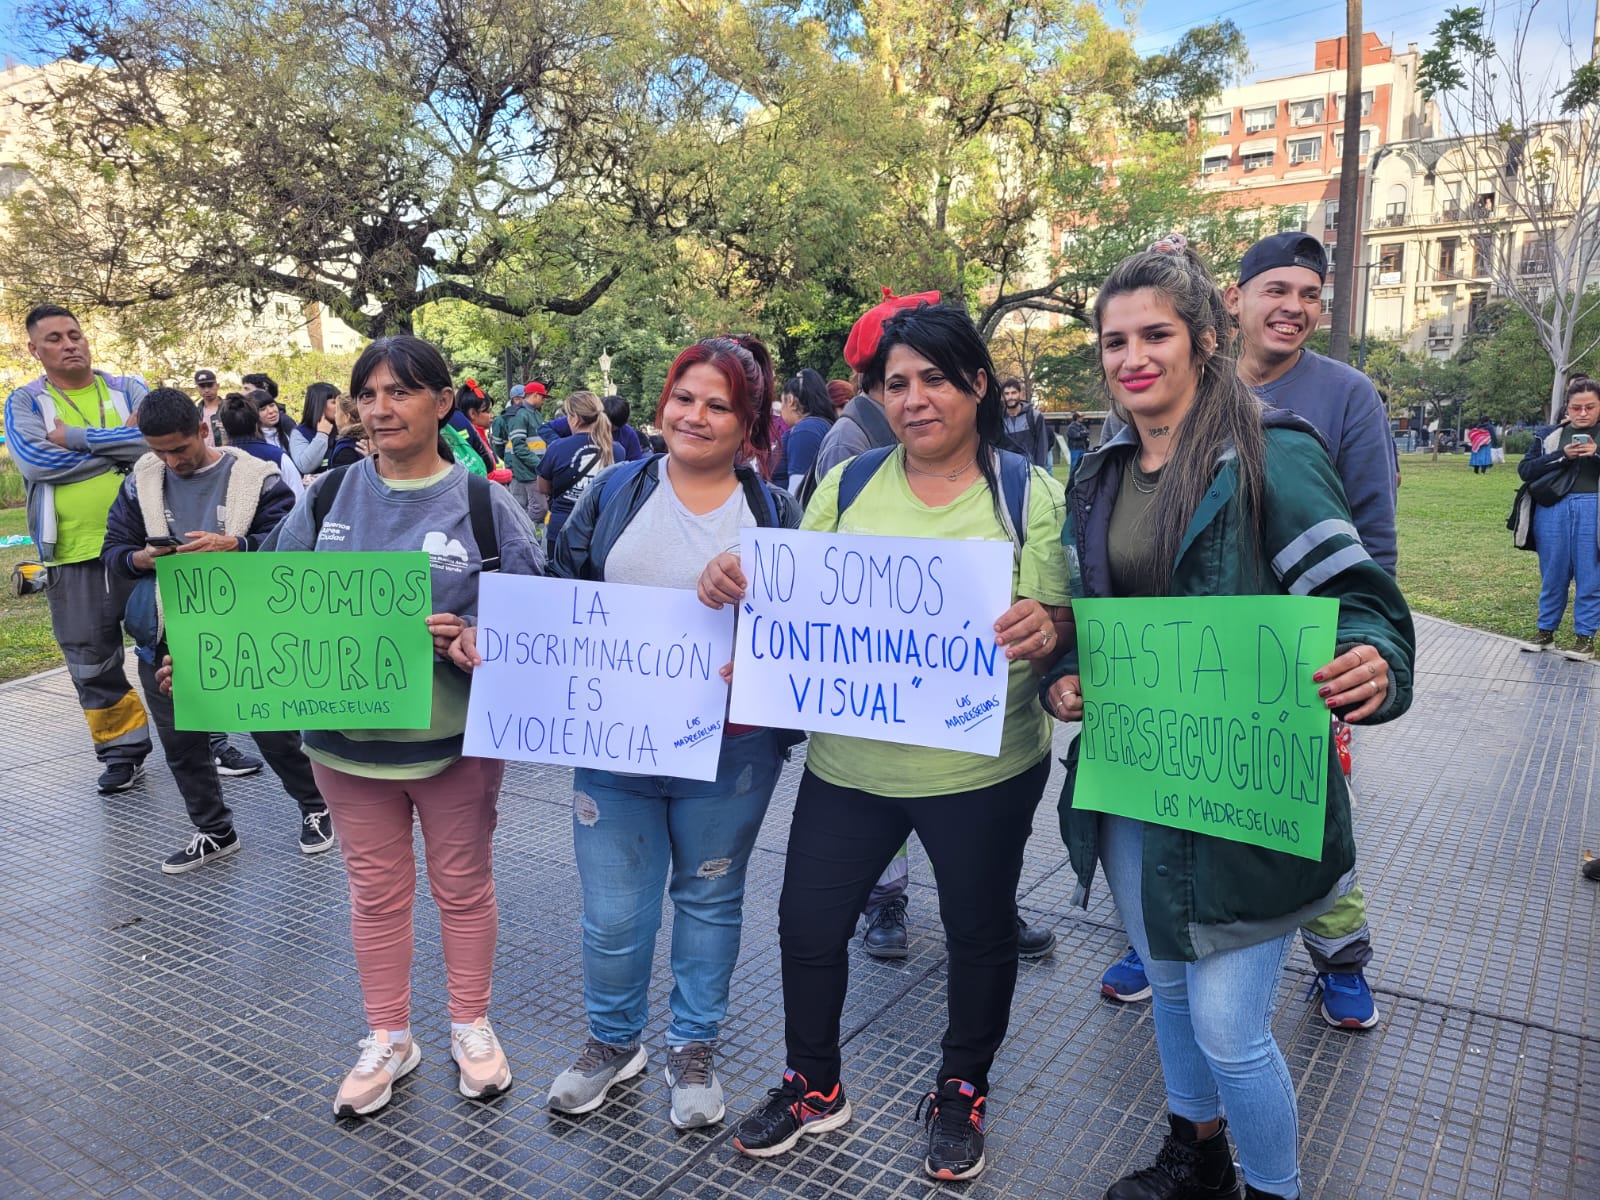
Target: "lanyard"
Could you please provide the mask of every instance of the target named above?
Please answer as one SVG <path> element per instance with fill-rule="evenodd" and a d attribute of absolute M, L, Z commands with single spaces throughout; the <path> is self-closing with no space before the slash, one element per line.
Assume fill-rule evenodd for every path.
<path fill-rule="evenodd" d="M 99 410 L 99 428 L 106 428 L 106 404 L 110 399 L 109 388 L 98 374 L 94 378 Z M 90 422 L 87 416 L 68 395 L 46 380 L 47 391 L 54 397 L 68 405 L 80 418 L 87 427 Z"/>

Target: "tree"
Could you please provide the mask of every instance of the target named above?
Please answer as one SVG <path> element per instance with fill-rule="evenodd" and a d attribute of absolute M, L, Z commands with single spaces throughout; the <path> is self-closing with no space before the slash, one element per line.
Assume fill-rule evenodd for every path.
<path fill-rule="evenodd" d="M 1554 367 L 1533 323 L 1518 306 L 1504 300 L 1488 304 L 1456 359 L 1463 369 L 1469 414 L 1484 415 L 1501 424 L 1537 423 L 1542 419 L 1554 380 Z M 1576 342 L 1593 346 L 1600 338 L 1600 310 L 1591 297 L 1582 323 L 1577 327 Z M 1570 367 L 1590 373 L 1600 371 L 1600 353 L 1592 349 L 1587 357 L 1574 360 Z"/>
<path fill-rule="evenodd" d="M 1492 39 L 1484 11 L 1474 7 L 1451 9 L 1435 29 L 1435 44 L 1424 54 L 1419 78 L 1424 94 L 1437 100 L 1458 138 L 1462 174 L 1473 184 L 1472 194 L 1464 199 L 1484 251 L 1479 260 L 1498 291 L 1526 316 L 1550 360 L 1549 420 L 1558 416 L 1569 371 L 1597 345 L 1579 338 L 1579 330 L 1600 304 L 1600 292 L 1588 288 L 1600 265 L 1600 70 L 1590 43 L 1574 44 L 1569 33 L 1565 53 L 1547 65 L 1536 61 L 1530 37 L 1539 0 L 1533 0 L 1516 14 L 1506 50 Z M 1513 246 L 1507 225 L 1525 230 L 1522 246 Z"/>
<path fill-rule="evenodd" d="M 1245 59 L 1242 35 L 1227 21 L 1193 30 L 1168 54 L 1139 59 L 1126 32 L 1108 28 L 1097 6 L 1077 0 L 997 0 L 975 5 L 948 0 L 861 0 L 847 9 L 842 49 L 879 70 L 925 133 L 924 152 L 895 168 L 897 211 L 885 229 L 883 265 L 902 289 L 937 287 L 952 301 L 972 305 L 975 321 L 988 337 L 1011 312 L 1033 310 L 1083 317 L 1085 279 L 1101 280 L 1112 260 L 1062 252 L 1054 226 L 1061 215 L 1115 194 L 1115 182 L 1100 165 L 1121 158 L 1134 162 L 1149 142 L 1115 136 L 1126 128 L 1173 130 L 1218 89 Z M 1111 209 L 1135 203 L 1124 196 L 1109 203 Z"/>

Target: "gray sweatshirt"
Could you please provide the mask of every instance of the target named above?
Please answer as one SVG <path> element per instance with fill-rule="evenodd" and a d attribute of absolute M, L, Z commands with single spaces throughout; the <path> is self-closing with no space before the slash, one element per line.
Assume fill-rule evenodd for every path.
<path fill-rule="evenodd" d="M 432 613 L 451 613 L 475 622 L 481 557 L 471 526 L 465 469 L 455 464 L 442 481 L 416 490 L 390 488 L 377 473 L 374 459 L 367 458 L 349 469 L 318 534 L 312 511 L 314 499 L 328 479 L 322 475 L 262 546 L 262 551 L 427 551 L 432 562 Z M 351 763 L 393 766 L 433 762 L 459 756 L 465 717 L 466 677 L 445 661 L 435 665 L 435 719 L 432 731 L 351 732 L 306 731 L 305 745 Z M 545 557 L 528 518 L 503 487 L 491 486 L 491 499 L 502 573 L 542 575 Z"/>

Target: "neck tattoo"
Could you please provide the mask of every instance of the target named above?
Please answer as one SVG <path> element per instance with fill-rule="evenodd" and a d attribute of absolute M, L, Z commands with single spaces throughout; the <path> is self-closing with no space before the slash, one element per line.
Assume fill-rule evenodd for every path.
<path fill-rule="evenodd" d="M 1165 426 L 1156 427 L 1149 430 L 1149 436 L 1154 437 L 1160 437 L 1169 436 L 1171 429 L 1171 425 L 1163 425 Z"/>

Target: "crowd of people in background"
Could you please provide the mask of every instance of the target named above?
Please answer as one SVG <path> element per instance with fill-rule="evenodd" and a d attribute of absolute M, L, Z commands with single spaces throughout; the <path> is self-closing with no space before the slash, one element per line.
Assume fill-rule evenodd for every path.
<path fill-rule="evenodd" d="M 949 961 L 946 1028 L 921 1106 L 927 1175 L 968 1180 L 985 1169 L 992 1073 L 1008 1030 L 1019 959 L 1049 954 L 1056 935 L 1021 918 L 1016 889 L 1058 722 L 1080 721 L 1084 699 L 1071 605 L 1084 597 L 1312 595 L 1339 599 L 1338 652 L 1310 678 L 1330 718 L 1326 836 L 1316 861 L 1079 806 L 1075 739 L 1057 808 L 1082 901 L 1102 871 L 1128 930 L 1128 952 L 1098 982 L 1118 1002 L 1152 999 L 1169 1126 L 1155 1163 L 1109 1185 L 1108 1200 L 1300 1196 L 1295 1083 L 1270 1030 L 1281 974 L 1298 932 L 1316 969 L 1323 1019 L 1340 1029 L 1370 1029 L 1380 1018 L 1365 976 L 1373 954 L 1352 829 L 1352 727 L 1395 719 L 1411 704 L 1415 635 L 1395 575 L 1397 456 L 1381 401 L 1363 375 L 1310 351 L 1329 260 L 1317 239 L 1291 231 L 1256 244 L 1226 289 L 1179 236 L 1121 262 L 1097 293 L 1094 318 L 1107 419 L 1096 448 L 1091 423 L 1072 411 L 1056 437 L 1020 378 L 1001 375 L 971 318 L 933 292 L 886 297 L 856 321 L 842 350 L 851 378 L 777 367 L 761 339 L 743 334 L 702 338 L 676 355 L 645 430 L 621 396 L 516 383 L 502 407 L 417 337 L 382 337 L 360 354 L 347 387 L 314 382 L 292 412 L 271 375 L 250 371 L 227 393 L 213 368 L 193 372 L 194 394 L 95 369 L 83 330 L 70 310 L 43 304 L 27 315 L 28 342 L 44 373 L 6 400 L 6 430 L 28 486 L 29 522 L 48 572 L 50 613 L 102 768 L 98 790 L 112 797 L 139 783 L 155 730 L 193 829 L 160 869 L 180 875 L 238 853 L 240 842 L 220 779 L 264 765 L 216 733 L 178 731 L 155 560 L 166 555 L 409 550 L 432 547 L 433 710 L 427 730 L 256 733 L 255 745 L 297 805 L 299 850 L 343 856 L 365 1030 L 332 1102 L 343 1118 L 379 1113 L 424 1054 L 411 1009 L 416 827 L 441 922 L 451 1050 L 463 1097 L 487 1102 L 512 1087 L 512 1062 L 489 1020 L 499 918 L 492 849 L 505 762 L 462 753 L 481 575 L 493 571 L 691 590 L 713 609 L 743 601 L 742 528 L 1011 542 L 1010 608 L 994 617 L 1007 671 L 1001 751 L 992 757 L 817 732 L 810 736 L 788 838 L 778 922 L 786 1056 L 775 1087 L 735 1124 L 731 1145 L 747 1157 L 774 1158 L 851 1121 L 840 1032 L 853 936 L 877 959 L 907 954 L 908 839 L 915 834 L 931 859 Z M 784 762 L 803 733 L 727 724 L 712 781 L 579 769 L 573 773 L 572 845 L 580 883 L 585 1039 L 549 1089 L 549 1108 L 572 1118 L 597 1110 L 649 1061 L 644 1036 L 664 898 L 673 908 L 665 1066 L 671 1123 L 685 1130 L 724 1121 L 728 1106 L 717 1056 L 736 987 L 747 865 Z M 1534 520 L 1543 582 L 1536 649 L 1551 644 L 1574 584 L 1578 653 L 1591 655 L 1600 602 L 1596 509 L 1600 384 L 1576 379 L 1562 421 L 1539 432 L 1518 473 L 1540 496 Z M 142 701 L 124 670 L 123 629 L 133 636 Z M 1211 864 L 1170 876 L 1165 863 Z"/>

